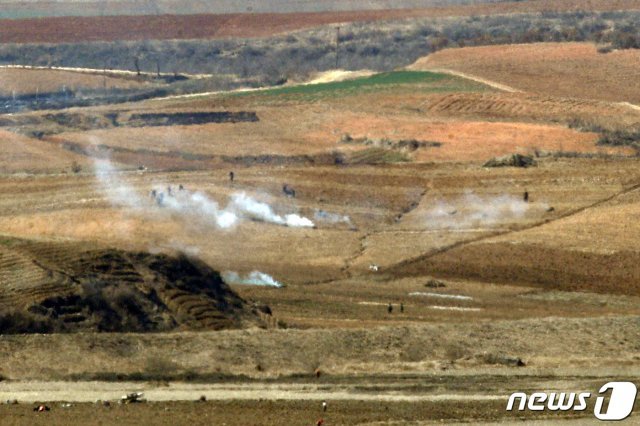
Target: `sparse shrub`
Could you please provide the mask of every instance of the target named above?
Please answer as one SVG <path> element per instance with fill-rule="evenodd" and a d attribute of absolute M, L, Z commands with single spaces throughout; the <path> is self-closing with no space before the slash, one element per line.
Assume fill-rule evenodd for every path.
<path fill-rule="evenodd" d="M 468 354 L 467 350 L 462 346 L 458 344 L 449 344 L 445 349 L 445 355 L 446 359 L 453 363 L 458 360 L 463 358 L 467 356 Z"/>
<path fill-rule="evenodd" d="M 521 167 L 525 168 L 538 165 L 537 163 L 532 157 L 519 154 L 513 154 L 505 156 L 492 158 L 483 165 L 483 167 Z"/>
<path fill-rule="evenodd" d="M 73 173 L 77 174 L 81 172 L 82 171 L 82 167 L 78 162 L 74 161 L 71 166 L 71 169 Z"/>
<path fill-rule="evenodd" d="M 425 285 L 425 287 L 430 288 L 442 288 L 446 287 L 446 283 L 442 281 L 434 279 L 430 279 Z"/>
<path fill-rule="evenodd" d="M 613 51 L 613 46 L 609 45 L 603 45 L 605 46 L 600 46 L 597 48 L 597 52 L 601 54 L 605 54 L 610 53 Z"/>
<path fill-rule="evenodd" d="M 485 353 L 482 357 L 485 363 L 495 365 L 503 365 L 515 367 L 523 367 L 527 364 L 519 357 L 510 356 L 499 354 L 489 353 Z"/>
<path fill-rule="evenodd" d="M 58 331 L 52 322 L 47 318 L 38 318 L 30 313 L 22 312 L 6 311 L 0 315 L 0 334 L 11 334 L 34 333 L 50 333 L 56 331 Z"/>
<path fill-rule="evenodd" d="M 587 121 L 581 118 L 572 118 L 567 124 L 569 128 L 583 132 L 603 133 L 607 131 L 607 130 L 599 124 L 593 122 Z"/>
<path fill-rule="evenodd" d="M 155 380 L 163 380 L 172 375 L 174 375 L 179 368 L 178 364 L 166 358 L 157 356 L 151 356 L 147 358 L 145 367 L 143 373 L 145 378 Z"/>
<path fill-rule="evenodd" d="M 620 130 L 616 131 L 608 131 L 603 133 L 599 139 L 596 145 L 607 146 L 626 146 L 631 147 L 636 150 L 636 154 L 640 154 L 640 132 L 628 131 L 623 131 Z"/>
<path fill-rule="evenodd" d="M 288 328 L 288 324 L 284 321 L 280 320 L 277 320 L 277 328 L 280 329 L 286 329 Z"/>

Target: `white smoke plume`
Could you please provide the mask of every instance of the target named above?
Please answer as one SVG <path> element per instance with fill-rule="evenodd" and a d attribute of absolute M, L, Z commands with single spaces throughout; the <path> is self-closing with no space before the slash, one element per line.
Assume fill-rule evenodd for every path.
<path fill-rule="evenodd" d="M 506 195 L 484 197 L 468 192 L 463 196 L 450 202 L 438 201 L 434 207 L 428 210 L 425 216 L 427 227 L 434 229 L 454 229 L 484 226 L 491 226 L 517 219 L 522 218 L 532 206 L 521 197 Z M 537 203 L 536 208 L 548 208 L 545 204 Z"/>
<path fill-rule="evenodd" d="M 141 197 L 136 190 L 121 179 L 119 173 L 109 160 L 96 160 L 94 164 L 97 179 L 101 189 L 112 205 L 141 210 L 146 214 L 157 213 L 164 211 L 197 220 L 200 223 L 212 225 L 222 229 L 228 229 L 237 224 L 240 218 L 246 218 L 291 227 L 315 227 L 314 223 L 309 219 L 296 214 L 288 214 L 282 215 L 276 214 L 269 204 L 257 200 L 242 192 L 233 194 L 226 207 L 222 210 L 216 201 L 212 200 L 203 193 L 191 191 L 174 187 L 170 191 L 168 185 L 156 185 L 149 196 Z"/>
<path fill-rule="evenodd" d="M 162 198 L 158 200 L 159 195 L 156 195 L 157 204 L 173 213 L 188 216 L 194 218 L 203 223 L 211 224 L 223 229 L 227 229 L 235 225 L 238 220 L 238 216 L 231 211 L 220 209 L 218 204 L 200 192 L 193 192 L 186 190 L 177 190 L 172 192 L 172 194 L 166 193 L 156 190 L 156 194 L 162 194 Z"/>
<path fill-rule="evenodd" d="M 135 190 L 120 180 L 118 171 L 108 159 L 94 159 L 94 168 L 96 173 L 96 177 L 100 185 L 102 190 L 109 200 L 112 205 L 125 206 L 136 208 L 142 207 L 142 203 Z"/>
<path fill-rule="evenodd" d="M 252 285 L 274 287 L 279 288 L 283 287 L 283 284 L 275 280 L 274 278 L 267 274 L 259 271 L 254 271 L 243 277 L 242 277 L 236 272 L 232 271 L 222 272 L 222 276 L 225 282 L 229 283 L 247 285 Z"/>
<path fill-rule="evenodd" d="M 277 215 L 270 205 L 266 203 L 258 201 L 244 193 L 236 193 L 231 196 L 231 202 L 228 208 L 241 214 L 246 217 L 256 220 L 293 227 L 314 227 L 315 225 L 311 220 L 305 217 L 295 214 Z"/>
<path fill-rule="evenodd" d="M 314 216 L 314 220 L 333 224 L 344 223 L 349 225 L 353 225 L 350 217 L 346 215 L 342 215 L 334 213 L 327 212 L 323 210 L 316 210 Z"/>

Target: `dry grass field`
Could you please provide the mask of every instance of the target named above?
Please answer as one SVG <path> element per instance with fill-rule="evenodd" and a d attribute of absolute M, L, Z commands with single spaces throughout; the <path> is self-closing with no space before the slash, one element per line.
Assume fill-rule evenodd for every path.
<path fill-rule="evenodd" d="M 44 146 L 40 143 L 32 139 L 4 130 L 0 130 L 0 149 L 3 154 L 0 160 L 0 173 L 4 174 L 19 173 L 38 173 L 47 172 L 51 173 L 72 172 L 71 167 L 75 163 L 82 167 L 92 163 L 84 157 L 61 149 L 49 146 Z"/>
<path fill-rule="evenodd" d="M 60 92 L 64 90 L 76 91 L 84 89 L 126 89 L 144 87 L 144 83 L 130 79 L 118 78 L 107 76 L 58 70 L 46 70 L 11 68 L 1 68 L 0 73 L 0 96 L 6 96 L 54 92 Z"/>
<path fill-rule="evenodd" d="M 500 83 L 521 91 L 543 96 L 548 96 L 621 102 L 640 103 L 640 89 L 631 83 L 637 77 L 640 64 L 640 52 L 634 49 L 620 50 L 606 54 L 598 53 L 596 45 L 589 43 L 540 43 L 524 45 L 509 45 L 474 47 L 444 50 L 419 60 L 410 68 L 415 69 L 448 69 L 465 73 Z"/>
<path fill-rule="evenodd" d="M 492 88 L 454 76 L 417 72 L 428 81 L 418 84 L 367 85 L 368 77 L 358 77 L 353 83 L 342 82 L 269 90 L 205 97 L 179 97 L 127 106 L 123 115 L 144 112 L 166 111 L 177 112 L 224 110 L 231 111 L 255 111 L 259 122 L 160 127 L 122 127 L 78 132 L 76 128 L 58 129 L 58 133 L 44 139 L 56 146 L 69 142 L 87 150 L 102 144 L 113 149 L 111 156 L 116 161 L 136 167 L 140 165 L 164 168 L 176 166 L 198 169 L 213 167 L 223 159 L 244 164 L 247 157 L 258 156 L 287 157 L 289 163 L 336 152 L 353 155 L 368 148 L 365 144 L 340 142 L 345 133 L 354 138 L 431 141 L 441 143 L 440 147 L 425 147 L 406 154 L 413 162 L 434 162 L 485 161 L 495 156 L 512 153 L 559 152 L 623 155 L 634 154 L 630 148 L 596 146 L 597 134 L 568 129 L 565 123 L 577 118 L 590 122 L 604 121 L 621 125 L 640 120 L 640 112 L 624 106 L 595 101 L 577 101 L 551 97 L 522 96 L 499 92 Z M 100 116 L 114 112 L 111 107 L 86 108 L 86 116 Z"/>
<path fill-rule="evenodd" d="M 605 382 L 640 378 L 638 350 L 640 307 L 640 253 L 637 246 L 640 182 L 637 152 L 630 147 L 597 146 L 599 134 L 569 128 L 570 121 L 605 122 L 622 128 L 640 120 L 640 111 L 623 104 L 622 83 L 596 78 L 580 97 L 576 62 L 589 55 L 582 44 L 552 47 L 580 51 L 573 63 L 558 52 L 544 73 L 528 79 L 491 69 L 501 56 L 472 57 L 478 73 L 441 59 L 475 50 L 446 50 L 415 66 L 475 74 L 475 79 L 444 73 L 405 70 L 345 80 L 252 91 L 176 97 L 113 105 L 14 114 L 4 118 L 0 146 L 7 155 L 0 160 L 0 308 L 31 318 L 51 318 L 65 333 L 0 334 L 0 400 L 17 398 L 21 404 L 0 406 L 0 416 L 10 424 L 75 422 L 90 411 L 101 424 L 133 424 L 154 414 L 158 424 L 185 423 L 248 424 L 247 415 L 260 416 L 262 424 L 312 424 L 323 416 L 328 424 L 414 424 L 538 420 L 566 422 L 591 420 L 590 414 L 506 413 L 506 397 L 517 390 L 596 391 Z M 139 114 L 219 112 L 254 112 L 258 120 L 187 125 L 145 122 Z M 87 403 L 143 389 L 152 403 L 107 407 Z M 516 153 L 533 156 L 534 167 L 484 167 L 492 157 Z M 110 310 L 134 312 L 137 319 L 107 330 L 96 327 Z M 71 408 L 54 403 L 50 413 L 32 413 L 32 402 L 73 400 Z M 567 82 L 566 92 L 540 90 L 555 79 Z M 610 69 L 621 72 L 629 61 L 611 55 Z M 202 283 L 218 270 L 229 286 L 211 278 L 211 287 Z M 492 81 L 523 90 L 506 92 Z M 321 413 L 320 401 L 329 400 L 330 410 Z M 194 403 L 203 394 L 209 402 Z"/>

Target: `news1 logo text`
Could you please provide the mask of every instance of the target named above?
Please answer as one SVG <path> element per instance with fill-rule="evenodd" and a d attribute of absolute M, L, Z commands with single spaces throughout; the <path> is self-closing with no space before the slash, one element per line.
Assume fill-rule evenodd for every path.
<path fill-rule="evenodd" d="M 507 405 L 507 411 L 549 411 L 553 412 L 564 411 L 585 411 L 590 400 L 595 396 L 594 416 L 598 419 L 604 421 L 618 421 L 626 419 L 633 411 L 637 393 L 637 388 L 635 384 L 630 382 L 609 382 L 600 388 L 596 396 L 588 392 L 560 392 L 538 392 L 528 395 L 523 392 L 515 392 L 509 398 Z M 608 405 L 604 404 L 608 398 Z"/>

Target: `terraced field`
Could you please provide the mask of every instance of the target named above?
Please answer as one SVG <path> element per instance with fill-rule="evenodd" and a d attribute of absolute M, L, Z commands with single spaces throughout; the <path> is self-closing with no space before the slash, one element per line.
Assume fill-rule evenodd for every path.
<path fill-rule="evenodd" d="M 43 242 L 14 239 L 4 237 L 0 254 L 0 268 L 3 287 L 0 296 L 0 308 L 3 312 L 3 329 L 7 332 L 64 332 L 85 330 L 117 331 L 167 331 L 173 329 L 220 329 L 261 324 L 260 316 L 226 286 L 217 273 L 201 263 L 182 257 L 175 258 L 97 248 L 86 244 Z"/>

